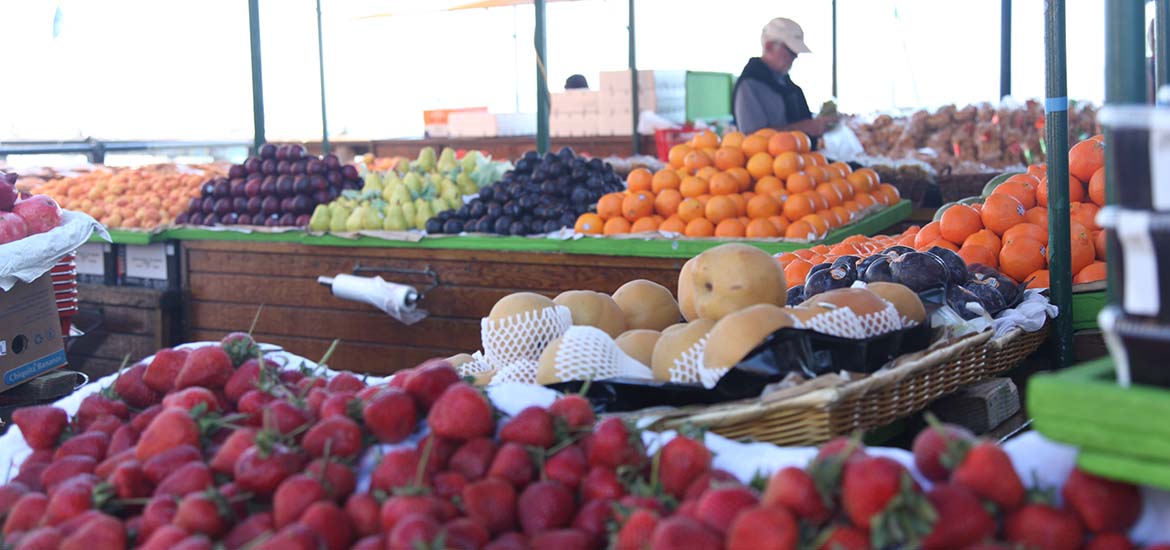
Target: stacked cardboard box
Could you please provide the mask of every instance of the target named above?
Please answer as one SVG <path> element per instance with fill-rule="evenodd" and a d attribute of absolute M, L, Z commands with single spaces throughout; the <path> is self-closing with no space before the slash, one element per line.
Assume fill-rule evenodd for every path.
<path fill-rule="evenodd" d="M 555 137 L 598 136 L 599 107 L 600 92 L 584 90 L 573 90 L 560 93 L 552 93 L 550 100 L 550 134 Z"/>
<path fill-rule="evenodd" d="M 640 111 L 652 111 L 669 120 L 680 123 L 686 122 L 686 71 L 638 71 L 638 99 Z M 629 70 L 601 72 L 600 85 L 598 135 L 629 135 L 633 132 L 632 123 L 632 84 Z"/>
<path fill-rule="evenodd" d="M 448 133 L 450 137 L 493 137 L 498 135 L 497 120 L 496 115 L 485 111 L 481 112 L 454 112 L 449 114 L 447 120 Z"/>

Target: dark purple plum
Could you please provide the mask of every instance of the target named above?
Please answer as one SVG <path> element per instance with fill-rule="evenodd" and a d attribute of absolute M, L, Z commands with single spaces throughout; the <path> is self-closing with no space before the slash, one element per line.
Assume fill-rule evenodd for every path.
<path fill-rule="evenodd" d="M 286 160 L 277 162 L 277 174 L 282 175 L 287 175 L 291 174 L 292 163 Z"/>
<path fill-rule="evenodd" d="M 291 176 L 282 176 L 277 180 L 276 189 L 276 193 L 278 196 L 285 197 L 290 196 L 293 192 L 293 180 Z"/>
<path fill-rule="evenodd" d="M 232 203 L 230 198 L 223 197 L 215 200 L 213 209 L 213 213 L 221 218 L 232 210 Z"/>
<path fill-rule="evenodd" d="M 307 150 L 300 144 L 294 144 L 289 146 L 288 157 L 291 160 L 298 160 L 304 158 L 308 156 Z"/>
<path fill-rule="evenodd" d="M 360 180 L 358 181 L 347 180 L 342 184 L 341 188 L 344 190 L 359 190 L 362 186 Z"/>
<path fill-rule="evenodd" d="M 262 166 L 261 172 L 266 175 L 273 175 L 277 174 L 277 161 L 273 159 L 268 159 L 263 161 Z"/>
<path fill-rule="evenodd" d="M 204 217 L 202 213 L 190 213 L 187 219 L 187 223 L 193 225 L 202 225 L 203 223 Z"/>
<path fill-rule="evenodd" d="M 279 217 L 278 224 L 280 226 L 284 226 L 288 227 L 295 226 L 296 217 L 291 213 L 285 213 Z"/>
<path fill-rule="evenodd" d="M 328 182 L 323 176 L 319 175 L 313 175 L 309 177 L 310 189 L 313 191 L 322 191 L 326 190 L 329 186 Z"/>
<path fill-rule="evenodd" d="M 213 197 L 215 188 L 215 179 L 209 179 L 200 186 L 201 197 L 206 198 Z"/>
<path fill-rule="evenodd" d="M 972 319 L 979 316 L 978 314 L 967 309 L 966 304 L 971 302 L 980 303 L 979 297 L 969 290 L 961 286 L 956 285 L 947 289 L 946 294 L 947 305 L 957 312 L 963 319 Z"/>
<path fill-rule="evenodd" d="M 244 166 L 245 169 L 248 174 L 256 174 L 261 173 L 262 169 L 263 162 L 260 158 L 254 157 L 250 157 L 245 161 Z"/>
<path fill-rule="evenodd" d="M 324 156 L 322 160 L 324 164 L 327 169 L 336 169 L 341 166 L 339 158 L 336 154 L 331 153 Z"/>
<path fill-rule="evenodd" d="M 311 219 L 311 215 L 303 214 L 296 217 L 294 221 L 294 225 L 298 227 L 307 227 L 309 224 Z"/>
<path fill-rule="evenodd" d="M 812 266 L 806 275 L 806 282 L 808 277 L 817 272 L 827 270 L 831 268 L 833 264 L 825 262 L 827 263 L 822 263 Z"/>
<path fill-rule="evenodd" d="M 315 205 L 313 203 L 312 199 L 306 195 L 302 194 L 297 194 L 291 199 L 293 208 L 292 209 L 295 214 L 307 214 L 311 212 Z"/>
<path fill-rule="evenodd" d="M 861 279 L 867 283 L 880 282 L 894 282 L 894 277 L 890 265 L 890 257 L 882 254 L 873 257 L 874 259 L 867 267 Z"/>
<path fill-rule="evenodd" d="M 214 198 L 223 198 L 231 196 L 231 186 L 228 180 L 221 178 L 216 178 L 213 193 Z"/>
<path fill-rule="evenodd" d="M 329 171 L 325 173 L 325 179 L 329 184 L 334 186 L 343 184 L 343 179 L 339 171 Z"/>
<path fill-rule="evenodd" d="M 259 196 L 261 191 L 262 180 L 258 179 L 248 179 L 244 187 L 245 196 L 249 198 Z"/>
<path fill-rule="evenodd" d="M 248 199 L 244 197 L 233 197 L 231 200 L 231 211 L 238 213 L 243 213 L 247 212 L 247 205 Z"/>
<path fill-rule="evenodd" d="M 190 198 L 188 205 L 188 212 L 196 212 L 201 211 L 202 205 L 202 199 L 198 198 Z"/>
<path fill-rule="evenodd" d="M 262 205 L 263 199 L 258 196 L 248 198 L 245 211 L 250 214 L 254 215 L 259 214 L 262 210 Z"/>
<path fill-rule="evenodd" d="M 915 252 L 914 249 L 907 246 L 901 245 L 896 245 L 886 249 L 881 252 L 881 254 L 888 255 L 896 257 L 907 253 Z"/>
<path fill-rule="evenodd" d="M 341 167 L 341 174 L 343 178 L 347 180 L 351 180 L 360 179 L 360 175 L 356 167 L 350 164 L 348 164 Z"/>
<path fill-rule="evenodd" d="M 302 175 L 307 173 L 307 160 L 301 160 L 293 162 L 289 172 L 296 175 Z"/>
<path fill-rule="evenodd" d="M 212 226 L 219 225 L 221 222 L 220 217 L 213 213 L 206 216 L 203 221 L 203 225 Z"/>
<path fill-rule="evenodd" d="M 843 273 L 846 278 L 850 279 L 851 282 L 857 280 L 858 276 L 858 272 L 856 268 L 856 263 L 859 258 L 856 256 L 847 255 L 845 256 L 841 256 L 833 261 L 831 269 L 837 272 Z"/>
<path fill-rule="evenodd" d="M 235 197 L 241 197 L 246 196 L 245 188 L 246 182 L 243 178 L 229 180 L 230 192 L 230 196 Z"/>
<path fill-rule="evenodd" d="M 228 175 L 229 179 L 242 178 L 246 176 L 247 172 L 243 165 L 231 165 L 228 170 Z"/>
<path fill-rule="evenodd" d="M 269 227 L 275 227 L 279 225 L 280 215 L 275 213 L 266 217 L 264 221 L 263 225 Z"/>
<path fill-rule="evenodd" d="M 823 269 L 814 273 L 810 272 L 806 279 L 804 286 L 804 291 L 806 299 L 830 290 L 846 288 L 852 285 L 854 278 L 850 277 L 847 271 L 844 267 L 834 267 L 832 266 L 828 269 Z"/>
<path fill-rule="evenodd" d="M 260 156 L 265 159 L 275 158 L 275 156 L 277 149 L 276 145 L 266 143 L 260 147 L 259 152 Z"/>
<path fill-rule="evenodd" d="M 280 200 L 274 196 L 267 196 L 262 200 L 261 207 L 261 213 L 266 216 L 270 216 L 279 212 L 280 212 Z"/>
<path fill-rule="evenodd" d="M 188 224 L 189 216 L 187 212 L 182 212 L 176 216 L 173 223 L 179 225 Z"/>
<path fill-rule="evenodd" d="M 293 197 L 286 197 L 281 199 L 280 200 L 280 213 L 291 213 L 294 211 L 293 204 Z"/>
<path fill-rule="evenodd" d="M 977 297 L 980 303 L 987 312 L 993 316 L 1006 309 L 1007 305 L 1004 300 L 1004 296 L 1000 293 L 997 283 L 971 281 L 963 286 Z"/>
<path fill-rule="evenodd" d="M 890 268 L 895 282 L 905 285 L 916 292 L 920 292 L 944 285 L 949 278 L 949 274 L 946 266 L 941 259 L 932 254 L 921 252 L 910 252 L 902 255 L 890 261 Z"/>
<path fill-rule="evenodd" d="M 211 214 L 214 210 L 216 199 L 210 198 L 211 197 L 203 199 L 201 206 L 201 212 L 205 215 Z"/>
<path fill-rule="evenodd" d="M 320 190 L 313 193 L 312 199 L 315 204 L 325 204 L 331 201 L 328 191 Z"/>
<path fill-rule="evenodd" d="M 325 164 L 319 159 L 315 158 L 311 158 L 307 161 L 306 168 L 306 173 L 314 175 L 322 174 L 325 170 Z"/>
<path fill-rule="evenodd" d="M 304 175 L 293 176 L 293 192 L 299 194 L 303 194 L 311 192 L 312 188 L 309 178 Z"/>
<path fill-rule="evenodd" d="M 965 261 L 955 252 L 949 249 L 935 246 L 929 249 L 927 252 L 936 256 L 942 260 L 947 269 L 950 283 L 958 285 L 964 284 L 970 277 Z"/>
<path fill-rule="evenodd" d="M 230 212 L 225 215 L 221 218 L 221 223 L 225 225 L 235 225 L 239 223 L 239 214 L 234 212 Z"/>
<path fill-rule="evenodd" d="M 237 223 L 240 225 L 252 225 L 252 218 L 250 214 L 246 213 L 243 213 L 238 215 Z"/>
<path fill-rule="evenodd" d="M 336 187 L 330 186 L 327 191 L 329 197 L 329 201 L 321 201 L 324 202 L 328 202 L 334 200 L 340 196 L 340 190 Z"/>
<path fill-rule="evenodd" d="M 787 290 L 786 303 L 787 306 L 794 306 L 798 305 L 804 301 L 804 285 L 797 285 Z"/>
<path fill-rule="evenodd" d="M 288 159 L 289 145 L 279 145 L 276 150 L 275 159 L 279 161 L 284 161 Z"/>

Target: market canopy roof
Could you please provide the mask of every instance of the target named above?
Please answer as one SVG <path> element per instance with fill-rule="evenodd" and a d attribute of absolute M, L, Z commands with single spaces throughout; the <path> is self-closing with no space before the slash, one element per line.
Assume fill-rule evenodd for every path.
<path fill-rule="evenodd" d="M 362 11 L 367 13 L 357 16 L 358 19 L 366 19 L 449 11 L 492 8 L 532 4 L 533 0 L 481 0 L 477 1 L 459 0 L 375 0 L 362 3 L 366 8 L 354 11 Z M 547 3 L 576 1 L 580 0 L 546 0 Z"/>

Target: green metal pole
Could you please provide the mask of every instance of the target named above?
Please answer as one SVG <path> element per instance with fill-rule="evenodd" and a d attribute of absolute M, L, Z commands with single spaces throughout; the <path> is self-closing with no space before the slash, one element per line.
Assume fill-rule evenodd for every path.
<path fill-rule="evenodd" d="M 1011 94 L 1011 34 L 1012 12 L 1012 0 L 1001 0 L 1000 67 L 1000 92 L 999 97 L 1002 98 Z"/>
<path fill-rule="evenodd" d="M 547 79 L 546 36 L 546 0 L 534 0 L 535 22 L 534 38 L 537 61 L 537 108 L 536 127 L 537 148 L 538 152 L 543 154 L 549 150 L 549 95 Z"/>
<path fill-rule="evenodd" d="M 249 30 L 251 61 L 253 109 L 254 127 L 254 151 L 258 153 L 259 147 L 265 143 L 264 101 L 263 96 L 261 57 L 261 47 L 259 21 L 259 0 L 248 0 L 249 14 Z"/>
<path fill-rule="evenodd" d="M 323 154 L 328 154 L 331 148 L 330 146 L 326 110 L 325 79 L 325 74 L 323 50 L 323 40 L 322 23 L 321 0 L 316 0 L 317 29 L 318 33 L 319 73 L 321 114 L 322 126 L 322 144 Z"/>
<path fill-rule="evenodd" d="M 628 0 L 628 33 L 629 67 L 631 75 L 632 107 L 632 149 L 634 155 L 638 155 L 640 151 L 640 141 L 638 132 L 639 116 L 639 98 L 638 75 L 636 60 L 635 4 L 635 0 Z"/>
<path fill-rule="evenodd" d="M 1170 25 L 1170 0 L 1157 0 L 1155 14 L 1155 76 L 1156 88 L 1170 83 L 1170 34 L 1166 25 Z"/>
<path fill-rule="evenodd" d="M 832 0 L 831 7 L 831 38 L 832 42 L 831 61 L 831 94 L 836 102 L 838 95 L 838 73 L 837 40 L 838 36 L 837 25 L 837 0 Z"/>
<path fill-rule="evenodd" d="M 1055 337 L 1058 367 L 1067 367 L 1073 363 L 1072 335 L 1072 291 L 1068 150 L 1068 122 L 1067 107 L 1065 5 L 1064 0 L 1045 0 L 1045 25 L 1046 79 L 1045 122 L 1047 149 L 1047 167 L 1050 271 L 1050 297 L 1060 311 L 1055 321 Z"/>

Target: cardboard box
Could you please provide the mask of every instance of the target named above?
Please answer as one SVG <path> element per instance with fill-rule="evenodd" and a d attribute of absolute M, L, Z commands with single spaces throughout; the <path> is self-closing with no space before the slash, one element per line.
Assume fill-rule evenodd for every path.
<path fill-rule="evenodd" d="M 78 250 L 75 262 L 78 282 L 85 284 L 95 284 L 114 285 L 117 281 L 117 253 L 113 244 L 107 243 L 88 243 L 81 246 Z"/>
<path fill-rule="evenodd" d="M 497 135 L 497 128 L 496 115 L 486 112 L 467 112 L 451 113 L 448 119 L 448 131 L 450 137 L 493 137 Z"/>
<path fill-rule="evenodd" d="M 126 245 L 118 247 L 118 284 L 124 286 L 140 287 L 167 290 L 180 289 L 180 280 L 178 247 L 174 241 L 147 245 Z"/>
<path fill-rule="evenodd" d="M 60 320 L 55 302 L 50 274 L 46 274 L 32 283 L 19 283 L 7 292 L 0 292 L 0 391 L 4 391 L 44 373 L 67 365 Z"/>
<path fill-rule="evenodd" d="M 472 107 L 470 108 L 444 109 L 424 110 L 423 114 L 424 118 L 424 131 L 427 136 L 432 137 L 450 137 L 449 120 L 449 116 L 454 113 L 478 112 L 483 113 L 488 113 L 487 107 Z"/>

